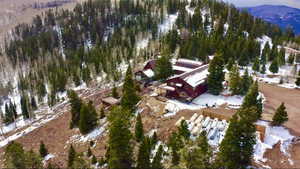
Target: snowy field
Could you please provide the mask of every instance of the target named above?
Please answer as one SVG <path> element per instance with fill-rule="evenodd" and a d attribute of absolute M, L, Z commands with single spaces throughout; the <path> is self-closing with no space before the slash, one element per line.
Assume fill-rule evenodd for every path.
<path fill-rule="evenodd" d="M 244 97 L 242 96 L 237 95 L 231 96 L 223 96 L 219 95 L 217 96 L 210 94 L 206 93 L 202 95 L 201 95 L 193 100 L 192 103 L 199 105 L 203 107 L 217 107 L 226 104 L 230 107 L 233 108 L 239 108 L 241 105 L 243 101 Z"/>
<path fill-rule="evenodd" d="M 178 111 L 186 109 L 191 110 L 198 110 L 203 108 L 212 107 L 216 108 L 222 105 L 227 104 L 228 107 L 236 109 L 240 108 L 244 98 L 243 96 L 224 96 L 220 95 L 216 96 L 208 93 L 205 93 L 196 98 L 190 103 L 184 103 L 177 100 L 168 100 L 165 108 L 169 113 L 164 114 L 164 117 L 167 117 L 175 115 Z"/>
<path fill-rule="evenodd" d="M 280 66 L 279 69 L 278 73 L 275 73 L 275 74 L 269 71 L 270 63 L 267 63 L 266 66 L 266 72 L 267 73 L 263 74 L 257 72 L 255 73 L 257 77 L 258 80 L 261 81 L 272 84 L 275 84 L 281 87 L 293 89 L 296 88 L 300 88 L 295 85 L 295 81 L 293 80 L 291 80 L 287 77 L 291 77 L 295 76 L 300 69 L 300 65 L 299 64 L 289 65 Z M 261 51 L 262 51 L 266 44 L 269 43 L 271 49 L 273 45 L 272 40 L 270 37 L 264 35 L 260 38 L 255 39 L 261 44 Z M 251 66 L 248 66 L 249 73 L 254 73 Z M 286 53 L 285 60 L 286 58 L 287 61 L 289 54 Z M 281 79 L 284 82 L 280 83 Z M 283 46 L 279 46 L 280 49 Z M 245 70 L 241 70 L 241 74 L 243 71 Z M 273 77 L 271 79 L 271 76 L 275 76 Z"/>

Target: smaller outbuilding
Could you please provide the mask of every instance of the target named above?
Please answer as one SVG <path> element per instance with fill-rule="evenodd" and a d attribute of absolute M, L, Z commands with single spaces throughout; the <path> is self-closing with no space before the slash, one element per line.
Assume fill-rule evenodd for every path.
<path fill-rule="evenodd" d="M 111 107 L 115 105 L 119 105 L 120 104 L 120 100 L 113 97 L 108 97 L 101 99 L 103 106 L 107 108 Z"/>

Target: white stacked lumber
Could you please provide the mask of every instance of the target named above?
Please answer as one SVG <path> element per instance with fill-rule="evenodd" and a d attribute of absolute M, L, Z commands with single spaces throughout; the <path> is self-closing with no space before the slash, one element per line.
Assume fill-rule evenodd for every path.
<path fill-rule="evenodd" d="M 195 126 L 191 133 L 192 135 L 196 136 L 200 130 L 199 127 L 200 126 Z"/>
<path fill-rule="evenodd" d="M 218 120 L 219 119 L 215 118 L 212 123 L 211 128 L 215 128 L 217 126 Z"/>
<path fill-rule="evenodd" d="M 195 112 L 191 118 L 190 118 L 189 122 L 194 122 L 198 116 L 197 112 L 196 114 Z"/>
<path fill-rule="evenodd" d="M 188 129 L 191 131 L 196 125 L 194 122 L 192 122 L 188 124 Z"/>
<path fill-rule="evenodd" d="M 221 121 L 219 121 L 217 125 L 217 127 L 219 131 L 223 131 L 225 127 L 224 123 Z"/>
<path fill-rule="evenodd" d="M 206 117 L 202 125 L 205 129 L 206 128 L 210 120 L 210 118 L 208 117 Z"/>
<path fill-rule="evenodd" d="M 200 115 L 195 121 L 195 122 L 197 125 L 200 124 L 203 119 L 203 115 Z"/>

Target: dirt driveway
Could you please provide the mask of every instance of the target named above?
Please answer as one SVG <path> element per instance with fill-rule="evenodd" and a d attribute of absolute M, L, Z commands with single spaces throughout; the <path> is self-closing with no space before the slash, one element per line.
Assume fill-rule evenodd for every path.
<path fill-rule="evenodd" d="M 282 102 L 284 102 L 287 109 L 289 120 L 285 124 L 286 127 L 290 128 L 294 135 L 300 136 L 300 90 L 284 88 L 273 85 L 263 83 L 259 83 L 259 88 L 266 98 L 265 106 L 265 110 L 263 115 L 263 119 L 267 120 L 271 120 L 276 109 L 277 108 L 279 107 Z"/>

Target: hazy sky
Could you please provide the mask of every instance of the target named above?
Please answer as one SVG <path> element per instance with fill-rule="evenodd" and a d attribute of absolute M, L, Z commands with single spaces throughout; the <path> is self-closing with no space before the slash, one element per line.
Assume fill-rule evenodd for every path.
<path fill-rule="evenodd" d="M 297 8 L 300 8 L 300 0 L 223 0 L 223 1 L 232 3 L 238 7 L 244 7 L 255 6 L 267 4 L 278 5 L 284 5 Z"/>

